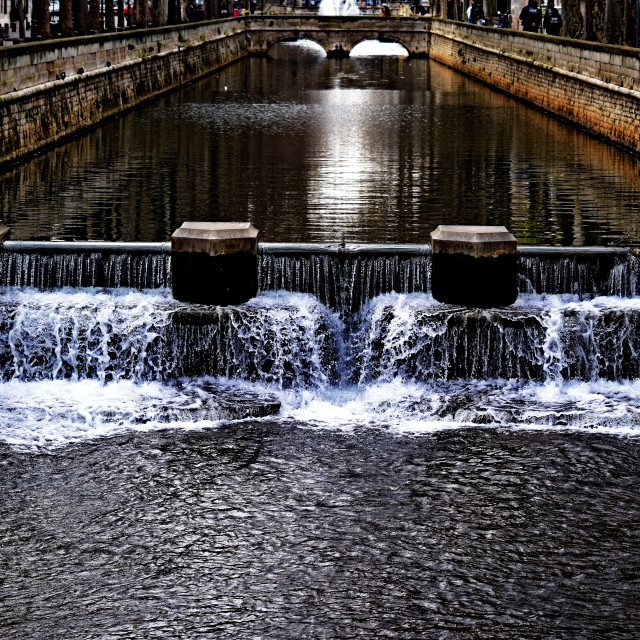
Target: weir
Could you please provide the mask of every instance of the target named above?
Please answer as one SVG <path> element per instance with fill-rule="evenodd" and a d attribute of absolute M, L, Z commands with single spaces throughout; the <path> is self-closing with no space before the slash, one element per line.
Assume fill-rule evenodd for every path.
<path fill-rule="evenodd" d="M 322 303 L 343 314 L 353 313 L 372 298 L 389 292 L 406 293 L 431 292 L 431 251 L 429 245 L 387 245 L 260 243 L 259 248 L 259 291 L 282 290 L 312 294 Z M 0 286 L 27 286 L 42 289 L 56 289 L 64 287 L 129 287 L 136 289 L 171 287 L 170 243 L 40 242 L 6 241 L 0 250 Z M 607 295 L 632 298 L 637 295 L 638 257 L 636 250 L 599 247 L 558 247 L 520 246 L 518 250 L 518 285 L 520 293 L 573 294 L 583 298 Z"/>
<path fill-rule="evenodd" d="M 464 379 L 540 381 L 633 379 L 640 376 L 640 307 L 636 298 L 637 258 L 633 251 L 598 248 L 566 249 L 522 247 L 518 255 L 520 296 L 514 307 L 502 309 L 471 309 L 438 303 L 430 295 L 430 253 L 427 246 L 262 244 L 260 248 L 260 295 L 247 304 L 225 307 L 184 304 L 173 299 L 167 289 L 170 279 L 167 244 L 51 243 L 6 242 L 0 255 L 1 280 L 5 288 L 0 304 L 0 374 L 3 380 L 79 379 L 161 381 L 197 376 L 220 376 L 275 385 L 280 388 L 319 388 L 400 378 L 417 381 Z"/>

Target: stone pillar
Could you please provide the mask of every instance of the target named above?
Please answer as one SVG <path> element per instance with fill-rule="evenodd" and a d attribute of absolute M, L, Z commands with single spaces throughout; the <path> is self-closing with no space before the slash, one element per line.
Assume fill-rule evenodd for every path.
<path fill-rule="evenodd" d="M 441 225 L 431 233 L 432 249 L 432 292 L 435 299 L 441 302 L 481 308 L 510 305 L 514 303 L 518 295 L 517 282 L 517 243 L 515 237 L 503 226 Z"/>
<path fill-rule="evenodd" d="M 213 305 L 226 305 L 241 304 L 256 296 L 258 289 L 258 259 L 257 255 L 258 231 L 250 223 L 228 222 L 186 222 L 172 234 L 171 244 L 172 290 L 174 298 L 181 301 Z"/>

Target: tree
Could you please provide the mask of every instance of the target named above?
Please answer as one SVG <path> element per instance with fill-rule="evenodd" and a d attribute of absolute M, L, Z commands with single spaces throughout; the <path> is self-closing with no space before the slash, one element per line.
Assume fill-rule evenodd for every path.
<path fill-rule="evenodd" d="M 146 28 L 147 25 L 148 15 L 147 16 L 148 11 L 147 0 L 134 0 L 133 7 L 133 25 L 138 28 Z"/>
<path fill-rule="evenodd" d="M 50 25 L 49 4 L 49 0 L 33 0 L 32 5 L 32 38 L 34 34 L 34 26 L 35 28 L 35 34 L 38 39 L 46 40 L 50 39 Z"/>
<path fill-rule="evenodd" d="M 580 9 L 578 0 L 562 0 L 561 4 L 562 8 L 563 27 L 561 33 L 562 36 L 572 38 L 582 23 Z"/>
<path fill-rule="evenodd" d="M 497 0 L 485 0 L 483 10 L 484 8 L 485 17 L 490 21 L 496 16 L 498 12 L 497 7 Z M 491 25 L 494 23 L 490 22 L 489 24 Z"/>
<path fill-rule="evenodd" d="M 622 9 L 620 5 L 620 0 L 606 0 L 604 22 L 604 41 L 609 44 L 621 44 L 623 30 Z"/>
<path fill-rule="evenodd" d="M 72 0 L 73 15 L 74 23 L 74 30 L 76 35 L 86 35 L 88 32 L 88 6 L 86 0 Z"/>
<path fill-rule="evenodd" d="M 622 42 L 625 46 L 635 46 L 636 38 L 636 0 L 624 0 L 623 7 L 623 22 L 624 28 Z"/>
<path fill-rule="evenodd" d="M 12 13 L 10 16 L 11 21 L 14 21 L 18 23 L 19 35 L 20 40 L 24 40 L 26 36 L 25 25 L 25 21 L 24 4 L 23 0 L 16 0 Z"/>
<path fill-rule="evenodd" d="M 108 32 L 112 32 L 116 30 L 115 21 L 115 17 L 114 6 L 112 0 L 106 0 L 105 9 L 105 30 Z"/>
<path fill-rule="evenodd" d="M 181 8 L 181 4 L 180 0 L 168 0 L 168 24 L 180 24 L 182 21 Z"/>
<path fill-rule="evenodd" d="M 152 4 L 151 21 L 152 26 L 163 26 L 167 24 L 168 16 L 168 0 L 152 0 Z"/>
<path fill-rule="evenodd" d="M 100 32 L 100 0 L 90 0 L 89 7 L 89 31 L 92 33 L 96 33 Z"/>
<path fill-rule="evenodd" d="M 73 37 L 73 0 L 60 0 L 60 35 L 63 37 Z"/>
<path fill-rule="evenodd" d="M 124 0 L 117 0 L 117 29 L 124 29 L 125 25 L 124 14 Z"/>
<path fill-rule="evenodd" d="M 603 31 L 605 7 L 606 0 L 587 0 L 585 8 L 585 30 L 587 39 L 596 42 L 604 42 L 604 29 Z"/>

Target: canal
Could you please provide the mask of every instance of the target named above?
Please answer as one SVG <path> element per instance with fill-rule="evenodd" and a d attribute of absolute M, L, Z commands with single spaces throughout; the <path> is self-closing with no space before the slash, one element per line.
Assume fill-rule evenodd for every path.
<path fill-rule="evenodd" d="M 341 61 L 325 59 L 309 46 L 278 45 L 272 59 L 247 59 L 180 91 L 149 104 L 0 176 L 0 217 L 13 228 L 13 239 L 68 239 L 165 241 L 184 220 L 249 220 L 260 230 L 262 241 L 332 242 L 343 237 L 349 242 L 423 243 L 438 224 L 505 224 L 521 243 L 555 245 L 636 245 L 640 239 L 640 160 L 433 62 L 399 57 L 354 57 Z"/>
<path fill-rule="evenodd" d="M 510 308 L 481 310 L 439 304 L 428 291 L 391 293 L 380 273 L 400 283 L 400 272 L 425 275 L 429 256 L 360 258 L 341 251 L 309 258 L 261 255 L 262 270 L 284 286 L 265 287 L 253 301 L 231 308 L 186 306 L 173 300 L 167 286 L 154 289 L 3 286 L 0 292 L 0 635 L 4 639 L 302 640 L 635 639 L 640 635 L 640 358 L 640 302 L 636 296 L 637 257 L 618 251 L 603 286 L 594 293 L 592 272 L 583 265 L 552 271 L 587 283 L 562 295 L 529 285 Z M 15 238 L 166 241 L 183 220 L 251 220 L 266 241 L 425 243 L 435 225 L 446 223 L 505 224 L 522 243 L 566 245 L 637 244 L 640 207 L 639 160 L 432 62 L 366 55 L 339 62 L 318 57 L 306 47 L 282 46 L 272 60 L 246 60 L 42 155 L 0 177 L 1 215 Z M 326 291 L 344 283 L 330 304 L 297 290 L 302 272 Z M 524 257 L 530 267 L 523 277 L 550 283 L 543 258 Z M 76 254 L 40 262 L 64 271 L 78 262 Z M 11 264 L 27 271 L 34 264 L 28 256 Z"/>

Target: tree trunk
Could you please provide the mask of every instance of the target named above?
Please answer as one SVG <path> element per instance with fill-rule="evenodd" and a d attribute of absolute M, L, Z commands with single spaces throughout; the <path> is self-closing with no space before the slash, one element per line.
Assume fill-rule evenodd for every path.
<path fill-rule="evenodd" d="M 581 26 L 580 15 L 580 9 L 578 0 L 562 0 L 561 4 L 562 8 L 563 27 L 561 32 L 561 36 L 572 38 Z"/>
<path fill-rule="evenodd" d="M 179 14 L 178 16 L 179 3 L 174 0 L 168 0 L 168 24 L 180 24 Z"/>
<path fill-rule="evenodd" d="M 585 31 L 587 39 L 596 42 L 604 42 L 604 24 L 605 0 L 588 0 L 586 4 Z"/>
<path fill-rule="evenodd" d="M 604 34 L 605 43 L 617 45 L 621 44 L 623 32 L 622 13 L 622 9 L 620 5 L 620 0 L 606 0 L 605 11 Z"/>
<path fill-rule="evenodd" d="M 49 4 L 49 0 L 33 0 L 32 5 L 32 26 L 31 33 L 32 39 L 34 35 L 39 39 L 46 40 L 50 39 L 50 25 Z M 34 32 L 34 25 L 35 27 L 35 35 Z"/>
<path fill-rule="evenodd" d="M 92 33 L 100 33 L 100 0 L 90 0 L 89 9 L 89 31 Z"/>
<path fill-rule="evenodd" d="M 88 6 L 86 0 L 72 0 L 73 4 L 74 30 L 76 35 L 86 35 L 88 32 Z"/>
<path fill-rule="evenodd" d="M 148 11 L 147 0 L 134 0 L 133 9 L 133 25 L 138 28 L 146 28 L 147 25 L 148 15 L 147 16 Z"/>
<path fill-rule="evenodd" d="M 623 44 L 626 46 L 634 47 L 636 43 L 636 0 L 624 0 L 623 17 L 624 30 L 623 37 Z"/>
<path fill-rule="evenodd" d="M 168 0 L 152 0 L 152 9 L 151 22 L 152 26 L 163 26 L 167 24 L 168 18 Z"/>
<path fill-rule="evenodd" d="M 114 5 L 112 0 L 106 0 L 105 7 L 105 31 L 110 32 L 116 31 L 115 18 Z"/>
<path fill-rule="evenodd" d="M 117 29 L 124 29 L 125 25 L 124 12 L 124 0 L 117 0 Z"/>
<path fill-rule="evenodd" d="M 485 18 L 489 21 L 489 25 L 492 26 L 493 24 L 493 19 L 497 14 L 497 0 L 484 0 L 483 9 L 485 14 Z"/>
<path fill-rule="evenodd" d="M 73 9 L 72 11 L 73 4 L 72 0 L 60 0 L 60 35 L 63 37 L 73 37 Z"/>
<path fill-rule="evenodd" d="M 205 20 L 210 20 L 214 18 L 214 13 L 213 0 L 203 0 L 203 5 Z M 247 10 L 248 8 L 248 1 L 247 3 Z"/>
<path fill-rule="evenodd" d="M 16 16 L 16 21 L 18 22 L 19 36 L 20 40 L 24 40 L 26 36 L 25 25 L 25 19 L 24 4 L 23 0 L 16 0 L 15 8 Z"/>

